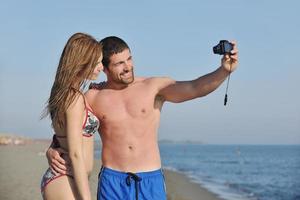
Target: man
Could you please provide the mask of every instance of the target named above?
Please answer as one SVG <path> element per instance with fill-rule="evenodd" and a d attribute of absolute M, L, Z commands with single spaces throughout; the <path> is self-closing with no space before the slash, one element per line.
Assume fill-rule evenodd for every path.
<path fill-rule="evenodd" d="M 134 76 L 134 67 L 130 49 L 126 43 L 121 39 L 116 37 L 107 37 L 100 41 L 103 46 L 103 61 L 104 71 L 107 77 L 107 81 L 102 83 L 90 86 L 93 88 L 86 93 L 87 100 L 93 109 L 101 124 L 99 130 L 102 141 L 102 164 L 103 166 L 99 175 L 98 194 L 98 199 L 155 199 L 159 200 L 166 199 L 162 170 L 157 138 L 161 109 L 165 101 L 177 103 L 204 96 L 215 90 L 237 66 L 238 60 L 238 53 L 235 42 L 232 42 L 233 48 L 230 54 L 223 56 L 220 67 L 213 72 L 191 81 L 176 81 L 170 78 L 164 77 L 143 78 Z"/>

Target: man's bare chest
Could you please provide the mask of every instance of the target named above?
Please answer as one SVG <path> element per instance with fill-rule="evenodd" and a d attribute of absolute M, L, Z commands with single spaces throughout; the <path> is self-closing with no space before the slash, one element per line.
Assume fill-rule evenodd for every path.
<path fill-rule="evenodd" d="M 93 108 L 100 120 L 103 120 L 111 122 L 119 122 L 135 120 L 141 120 L 145 119 L 150 118 L 157 113 L 157 109 L 155 106 L 155 94 L 145 90 L 146 91 L 132 92 L 130 91 L 126 93 L 118 92 L 104 92 L 99 95 L 94 103 Z"/>

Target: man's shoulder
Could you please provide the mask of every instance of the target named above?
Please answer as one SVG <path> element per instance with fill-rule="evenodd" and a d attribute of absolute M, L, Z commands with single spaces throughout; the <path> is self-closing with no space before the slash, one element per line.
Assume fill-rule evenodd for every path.
<path fill-rule="evenodd" d="M 155 77 L 137 77 L 136 80 L 138 82 L 152 82 L 150 83 L 158 82 L 162 82 L 167 80 L 171 80 L 171 78 L 166 76 L 160 76 Z"/>
<path fill-rule="evenodd" d="M 98 83 L 90 83 L 90 84 L 87 91 L 85 92 L 85 96 L 88 98 L 92 97 L 97 94 L 103 89 L 105 82 L 100 82 Z"/>
<path fill-rule="evenodd" d="M 176 81 L 169 77 L 163 76 L 159 77 L 149 77 L 142 79 L 144 80 L 140 82 L 144 84 L 144 86 L 147 86 L 147 88 L 151 88 L 155 91 L 158 92 L 163 89 L 170 85 L 175 83 Z"/>
<path fill-rule="evenodd" d="M 148 83 L 148 84 L 160 86 L 162 84 L 166 84 L 164 83 L 172 81 L 174 80 L 169 77 L 163 76 L 159 77 L 149 77 L 145 79 L 144 78 L 144 82 Z"/>

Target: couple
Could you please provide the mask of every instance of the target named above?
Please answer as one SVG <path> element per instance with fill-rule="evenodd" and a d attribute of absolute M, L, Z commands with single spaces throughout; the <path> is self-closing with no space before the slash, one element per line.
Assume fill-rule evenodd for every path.
<path fill-rule="evenodd" d="M 235 42 L 231 54 L 223 56 L 220 67 L 213 72 L 191 81 L 178 81 L 165 77 L 154 77 L 148 78 L 134 77 L 133 68 L 133 61 L 130 49 L 124 41 L 117 37 L 107 37 L 98 42 L 90 36 L 79 33 L 73 35 L 66 45 L 61 57 L 56 76 L 47 107 L 51 117 L 53 126 L 55 132 L 54 143 L 65 151 L 60 158 L 55 148 L 49 148 L 47 155 L 51 167 L 46 172 L 42 181 L 42 191 L 44 199 L 91 199 L 88 183 L 88 177 L 93 165 L 93 135 L 98 129 L 102 142 L 102 167 L 99 174 L 97 197 L 99 199 L 119 200 L 134 199 L 161 200 L 166 199 L 166 192 L 157 139 L 161 110 L 165 101 L 177 103 L 204 96 L 215 90 L 237 66 L 238 60 L 238 53 Z M 106 82 L 92 85 L 84 95 L 81 90 L 86 80 L 90 79 L 94 80 L 102 69 L 108 78 Z M 69 163 L 69 170 L 65 171 Z"/>

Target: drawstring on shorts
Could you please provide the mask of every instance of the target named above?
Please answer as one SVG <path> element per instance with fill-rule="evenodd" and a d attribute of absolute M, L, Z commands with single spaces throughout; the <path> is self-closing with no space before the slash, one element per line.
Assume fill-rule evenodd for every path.
<path fill-rule="evenodd" d="M 138 200 L 138 182 L 139 182 L 143 179 L 141 178 L 134 173 L 129 172 L 125 173 L 129 176 L 126 177 L 126 183 L 129 187 L 131 184 L 131 177 L 135 182 L 135 188 L 136 200 Z"/>

